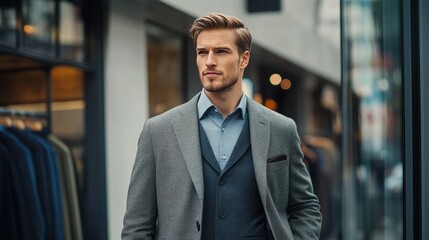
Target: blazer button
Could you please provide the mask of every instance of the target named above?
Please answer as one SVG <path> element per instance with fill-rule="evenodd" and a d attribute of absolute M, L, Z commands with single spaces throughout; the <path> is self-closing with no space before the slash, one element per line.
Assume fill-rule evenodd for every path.
<path fill-rule="evenodd" d="M 226 218 L 226 214 L 225 214 L 221 213 L 223 214 L 219 214 L 219 218 L 221 219 L 225 219 Z"/>
<path fill-rule="evenodd" d="M 219 182 L 219 185 L 224 185 L 225 183 L 225 182 L 222 178 Z"/>

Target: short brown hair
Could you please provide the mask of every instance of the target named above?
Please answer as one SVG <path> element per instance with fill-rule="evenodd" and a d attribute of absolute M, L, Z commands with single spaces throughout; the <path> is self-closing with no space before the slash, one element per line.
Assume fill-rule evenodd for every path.
<path fill-rule="evenodd" d="M 206 16 L 198 17 L 193 23 L 189 31 L 189 33 L 196 46 L 198 36 L 201 32 L 205 30 L 220 29 L 231 29 L 235 30 L 237 37 L 236 43 L 240 54 L 244 53 L 246 51 L 250 52 L 252 39 L 251 35 L 248 29 L 241 20 L 235 17 L 219 13 L 211 13 Z"/>

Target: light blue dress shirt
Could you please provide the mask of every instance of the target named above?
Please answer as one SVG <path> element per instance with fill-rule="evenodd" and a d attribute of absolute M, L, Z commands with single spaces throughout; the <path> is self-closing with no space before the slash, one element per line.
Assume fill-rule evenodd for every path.
<path fill-rule="evenodd" d="M 247 104 L 245 95 L 243 94 L 237 108 L 223 119 L 221 112 L 217 108 L 210 100 L 205 93 L 204 88 L 197 103 L 199 120 L 207 136 L 217 161 L 222 171 L 226 165 L 238 139 L 240 135 L 246 120 L 246 104 Z"/>

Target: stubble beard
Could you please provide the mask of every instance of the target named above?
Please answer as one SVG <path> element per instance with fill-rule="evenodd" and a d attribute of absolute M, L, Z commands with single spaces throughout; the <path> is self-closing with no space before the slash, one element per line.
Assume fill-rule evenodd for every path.
<path fill-rule="evenodd" d="M 210 80 L 202 80 L 202 83 L 205 90 L 209 92 L 219 93 L 220 92 L 228 92 L 237 84 L 239 77 L 239 75 L 237 74 L 232 75 L 234 76 L 229 76 L 223 79 L 222 83 L 220 84 L 216 84 L 216 81 Z"/>

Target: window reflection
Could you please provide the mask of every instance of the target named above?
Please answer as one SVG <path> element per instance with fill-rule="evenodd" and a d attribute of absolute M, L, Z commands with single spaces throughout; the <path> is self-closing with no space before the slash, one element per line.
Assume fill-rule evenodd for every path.
<path fill-rule="evenodd" d="M 59 38 L 61 47 L 60 54 L 62 58 L 73 60 L 80 62 L 84 61 L 84 27 L 83 20 L 81 14 L 81 8 L 70 1 L 62 0 L 60 3 L 60 33 Z"/>
<path fill-rule="evenodd" d="M 152 24 L 147 24 L 148 54 L 149 97 L 150 111 L 150 116 L 157 115 L 183 102 L 182 80 L 182 68 L 181 62 L 183 54 L 182 45 L 182 40 L 181 35 L 169 31 Z"/>
<path fill-rule="evenodd" d="M 55 33 L 55 1 L 51 0 L 26 0 L 23 4 L 24 19 L 23 23 L 24 38 L 24 42 L 25 48 L 34 51 L 44 54 L 50 55 L 54 55 Z"/>
<path fill-rule="evenodd" d="M 0 44 L 3 45 L 11 46 L 15 46 L 16 42 L 16 10 L 15 1 L 10 0 L 8 1 L 0 1 Z"/>
<path fill-rule="evenodd" d="M 23 16 L 22 26 L 17 26 L 17 12 L 21 5 L 14 1 L 0 1 L 0 45 L 5 45 L 20 48 L 40 54 L 66 59 L 78 62 L 83 62 L 86 60 L 85 51 L 85 37 L 84 22 L 82 14 L 82 2 L 78 1 L 62 0 L 23 0 L 22 4 Z M 23 34 L 23 41 L 17 45 L 17 37 Z"/>
<path fill-rule="evenodd" d="M 345 74 L 345 78 L 349 87 L 347 99 L 354 99 L 344 108 L 347 112 L 345 122 L 349 122 L 345 137 L 350 144 L 345 153 L 343 193 L 345 223 L 343 234 L 345 239 L 403 239 L 403 188 L 402 163 L 403 149 L 402 130 L 403 120 L 401 64 L 400 25 L 400 0 L 379 0 L 377 1 L 344 1 L 343 7 L 344 15 L 344 20 L 343 30 L 345 42 L 343 61 L 348 63 Z"/>

